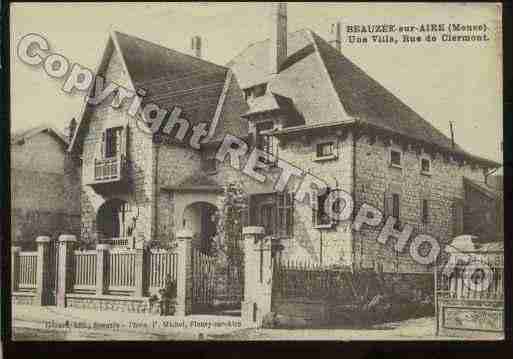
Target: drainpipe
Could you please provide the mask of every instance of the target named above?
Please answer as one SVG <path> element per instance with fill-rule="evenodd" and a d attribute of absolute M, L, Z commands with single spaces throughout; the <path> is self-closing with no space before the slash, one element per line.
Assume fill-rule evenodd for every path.
<path fill-rule="evenodd" d="M 353 131 L 352 138 L 352 151 L 353 149 L 352 158 L 352 190 L 353 206 L 352 223 L 355 219 L 356 203 L 356 188 L 355 190 L 356 184 L 356 140 L 355 131 Z M 354 237 L 351 241 L 352 263 L 353 272 L 356 264 L 355 260 L 356 258 L 354 242 Z M 360 240 L 360 265 L 361 263 L 361 257 L 363 254 L 363 242 L 364 241 Z M 351 237 L 353 237 L 355 233 L 351 232 Z"/>
<path fill-rule="evenodd" d="M 159 191 L 158 186 L 159 182 L 158 177 L 158 162 L 159 150 L 160 144 L 156 144 L 155 147 L 155 158 L 154 181 L 154 185 L 153 192 L 154 194 L 153 199 L 154 197 L 153 203 L 154 209 L 153 207 L 154 219 L 154 227 L 155 225 L 153 232 L 152 237 L 157 237 L 159 229 L 158 226 L 158 201 Z"/>

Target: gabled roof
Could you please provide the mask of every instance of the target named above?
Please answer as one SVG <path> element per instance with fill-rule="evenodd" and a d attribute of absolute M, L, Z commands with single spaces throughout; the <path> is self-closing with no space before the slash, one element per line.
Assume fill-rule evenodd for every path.
<path fill-rule="evenodd" d="M 248 102 L 250 109 L 241 116 L 246 117 L 251 115 L 274 111 L 289 111 L 293 108 L 293 104 L 291 99 L 284 96 L 278 95 L 270 92 L 266 92 L 263 96 L 258 97 Z"/>
<path fill-rule="evenodd" d="M 489 186 L 484 182 L 473 180 L 466 177 L 463 178 L 464 184 L 480 192 L 486 196 L 492 199 L 498 199 L 502 197 L 503 193 L 500 189 L 491 187 Z"/>
<path fill-rule="evenodd" d="M 21 140 L 22 141 L 26 141 L 31 138 L 43 132 L 46 132 L 52 135 L 62 143 L 66 147 L 68 146 L 69 142 L 65 135 L 60 131 L 56 128 L 50 125 L 42 125 L 39 126 L 20 131 L 15 132 L 11 134 L 11 139 L 10 141 L 11 145 L 19 144 Z"/>
<path fill-rule="evenodd" d="M 185 54 L 124 33 L 113 31 L 111 34 L 98 69 L 98 73 L 102 73 L 108 62 L 112 48 L 118 51 L 129 78 L 131 87 L 145 90 L 146 94 L 143 101 L 143 106 L 148 103 L 155 103 L 161 108 L 170 111 L 176 106 L 182 109 L 181 116 L 189 121 L 192 126 L 200 122 L 210 122 L 209 135 L 218 134 L 218 120 L 224 103 L 225 95 L 232 81 L 232 76 L 228 68 Z M 87 118 L 88 110 L 91 106 L 86 105 L 81 116 L 76 134 L 81 133 L 83 122 L 83 118 Z M 75 143 L 74 139 L 70 147 L 70 151 Z"/>
<path fill-rule="evenodd" d="M 453 147 L 450 139 L 362 70 L 341 53 L 311 30 L 305 29 L 288 34 L 287 43 L 287 58 L 279 74 L 273 77 L 269 76 L 269 40 L 261 41 L 250 46 L 227 64 L 237 75 L 243 89 L 259 83 L 268 82 L 268 86 L 274 93 L 290 97 L 296 107 L 304 116 L 304 129 L 338 121 L 359 123 L 389 131 L 434 145 L 450 152 L 457 153 L 496 165 L 495 162 L 470 155 L 457 145 Z M 296 77 L 290 73 L 295 72 Z"/>
<path fill-rule="evenodd" d="M 214 116 L 227 76 L 228 68 L 164 47 L 142 39 L 118 32 L 114 32 L 131 79 L 136 88 L 144 88 L 147 92 L 143 103 L 154 102 L 162 108 L 170 110 L 175 106 L 179 106 L 183 110 L 181 115 L 192 124 L 204 121 L 210 121 Z"/>

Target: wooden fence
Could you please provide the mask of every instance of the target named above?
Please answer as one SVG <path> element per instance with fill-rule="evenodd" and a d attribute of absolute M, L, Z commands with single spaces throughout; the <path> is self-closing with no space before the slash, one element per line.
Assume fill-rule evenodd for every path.
<path fill-rule="evenodd" d="M 73 277 L 73 292 L 87 292 L 92 291 L 93 293 L 96 289 L 96 284 L 97 266 L 96 264 L 97 254 L 95 250 L 91 250 L 87 251 L 74 251 L 74 258 L 73 262 L 74 266 Z"/>
<path fill-rule="evenodd" d="M 20 252 L 19 255 L 18 285 L 18 289 L 26 291 L 32 291 L 36 289 L 36 283 L 37 261 L 37 252 Z"/>
<path fill-rule="evenodd" d="M 110 250 L 108 253 L 107 267 L 108 265 L 107 286 L 107 290 L 110 292 L 130 292 L 135 290 L 135 266 L 136 255 L 135 251 L 127 250 Z"/>
<path fill-rule="evenodd" d="M 178 259 L 177 253 L 161 249 L 152 249 L 149 253 L 148 270 L 149 268 L 149 276 L 148 281 L 149 283 L 150 293 L 166 286 L 166 278 L 169 274 L 173 281 L 177 281 Z"/>

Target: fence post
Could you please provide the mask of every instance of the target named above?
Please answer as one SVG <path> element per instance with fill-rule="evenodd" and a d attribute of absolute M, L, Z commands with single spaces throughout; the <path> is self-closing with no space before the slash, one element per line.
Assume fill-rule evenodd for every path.
<path fill-rule="evenodd" d="M 145 277 L 144 272 L 145 268 L 145 264 L 146 252 L 141 245 L 139 245 L 134 249 L 135 253 L 135 287 L 134 296 L 139 297 L 143 297 L 145 293 L 145 283 L 144 281 Z"/>
<path fill-rule="evenodd" d="M 192 310 L 192 267 L 191 263 L 192 249 L 191 245 L 192 243 L 193 233 L 189 230 L 184 229 L 177 233 L 178 246 L 177 251 L 178 260 L 177 273 L 177 280 L 176 287 L 177 289 L 176 308 L 175 312 L 177 316 L 184 316 L 190 314 Z"/>
<path fill-rule="evenodd" d="M 110 244 L 97 244 L 96 249 L 97 253 L 96 266 L 96 295 L 101 295 L 105 294 L 106 288 L 106 274 L 108 269 L 107 262 L 108 251 L 110 248 Z"/>
<path fill-rule="evenodd" d="M 19 279 L 20 261 L 19 256 L 21 249 L 21 247 L 20 247 L 14 246 L 16 247 L 11 247 L 11 291 L 12 293 L 18 291 L 19 287 Z"/>
<path fill-rule="evenodd" d="M 66 295 L 71 289 L 72 283 L 72 279 L 74 275 L 73 270 L 73 248 L 77 238 L 73 235 L 59 235 L 59 258 L 58 277 L 57 300 L 57 306 L 62 307 L 66 307 Z"/>
<path fill-rule="evenodd" d="M 271 240 L 264 242 L 264 227 L 251 226 L 243 228 L 244 245 L 244 266 L 245 270 L 244 285 L 244 301 L 242 304 L 242 319 L 247 323 L 252 323 L 260 328 L 264 316 L 271 311 L 272 281 L 272 263 Z"/>
<path fill-rule="evenodd" d="M 36 276 L 36 295 L 34 299 L 34 304 L 40 306 L 46 305 L 48 296 L 49 286 L 49 270 L 48 266 L 49 262 L 49 244 L 51 240 L 49 236 L 40 236 L 36 238 L 37 248 Z"/>

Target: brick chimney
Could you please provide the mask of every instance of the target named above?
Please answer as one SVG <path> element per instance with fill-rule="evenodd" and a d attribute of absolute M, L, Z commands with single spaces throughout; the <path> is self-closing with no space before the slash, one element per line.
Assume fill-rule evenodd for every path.
<path fill-rule="evenodd" d="M 278 74 L 283 64 L 287 57 L 287 4 L 284 2 L 274 3 L 269 4 L 271 5 L 270 23 L 271 27 L 270 36 L 270 74 Z"/>
<path fill-rule="evenodd" d="M 329 41 L 330 44 L 337 49 L 338 52 L 342 51 L 341 50 L 341 24 L 342 23 L 338 22 L 331 25 L 331 32 L 330 30 L 331 37 L 331 41 Z"/>
<path fill-rule="evenodd" d="M 200 58 L 202 57 L 202 40 L 200 36 L 194 36 L 191 40 L 191 49 L 193 53 L 193 56 Z"/>

